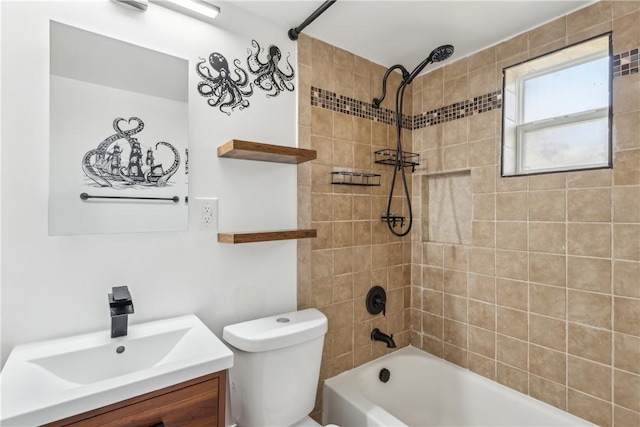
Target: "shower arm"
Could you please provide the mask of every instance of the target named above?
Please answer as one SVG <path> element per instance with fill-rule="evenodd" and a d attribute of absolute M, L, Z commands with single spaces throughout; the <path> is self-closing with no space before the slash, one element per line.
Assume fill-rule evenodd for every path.
<path fill-rule="evenodd" d="M 405 67 L 399 64 L 396 64 L 388 69 L 385 73 L 382 84 L 382 93 L 380 97 L 373 99 L 372 103 L 375 108 L 380 108 L 381 103 L 382 103 L 386 96 L 386 92 L 387 80 L 391 72 L 396 69 L 400 69 L 402 73 L 403 77 L 403 83 L 408 79 L 410 74 Z"/>

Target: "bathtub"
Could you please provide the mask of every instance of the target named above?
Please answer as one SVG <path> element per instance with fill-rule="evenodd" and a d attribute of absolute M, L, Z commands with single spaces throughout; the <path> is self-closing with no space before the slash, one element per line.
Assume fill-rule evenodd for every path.
<path fill-rule="evenodd" d="M 325 381 L 323 392 L 323 420 L 325 425 L 330 423 L 348 427 L 373 426 L 387 427 L 396 426 L 588 426 L 595 425 L 570 414 L 413 347 L 409 346 L 375 360 Z M 389 380 L 385 383 L 378 378 L 383 367 L 389 371 Z"/>

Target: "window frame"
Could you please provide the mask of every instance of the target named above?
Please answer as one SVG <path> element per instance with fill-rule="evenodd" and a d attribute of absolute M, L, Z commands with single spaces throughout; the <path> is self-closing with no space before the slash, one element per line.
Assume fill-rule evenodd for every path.
<path fill-rule="evenodd" d="M 501 177 L 511 177 L 612 168 L 613 164 L 612 130 L 613 122 L 613 55 L 612 32 L 607 32 L 515 64 L 503 68 L 502 107 L 502 132 L 500 168 Z M 525 96 L 524 85 L 527 80 L 567 69 L 606 57 L 608 57 L 608 106 L 559 116 L 522 123 L 524 115 L 524 102 Z M 607 161 L 590 164 L 576 164 L 572 166 L 562 166 L 524 170 L 524 163 L 522 134 L 526 131 L 551 128 L 568 124 L 586 122 L 607 117 L 608 126 Z M 507 72 L 511 69 L 522 65 L 604 37 L 608 38 L 607 42 L 608 48 L 606 54 L 600 51 L 552 65 L 544 66 L 538 70 L 529 73 L 517 75 L 513 84 L 515 88 L 515 119 L 508 132 L 505 126 L 506 119 L 507 89 Z M 507 132 L 510 140 L 512 154 L 507 159 L 505 154 L 506 136 Z M 510 167 L 513 171 L 507 174 L 505 170 L 505 165 L 508 159 L 511 159 Z"/>

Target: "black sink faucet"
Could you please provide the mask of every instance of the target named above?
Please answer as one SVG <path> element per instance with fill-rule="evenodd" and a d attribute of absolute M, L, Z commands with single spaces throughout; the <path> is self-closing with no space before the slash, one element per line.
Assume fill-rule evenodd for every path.
<path fill-rule="evenodd" d="M 376 328 L 372 330 L 371 335 L 371 340 L 374 341 L 380 341 L 386 343 L 388 349 L 389 348 L 396 348 L 396 345 L 393 339 L 393 334 L 390 336 L 382 332 L 377 328 Z"/>
<path fill-rule="evenodd" d="M 121 337 L 127 335 L 128 315 L 134 313 L 134 306 L 132 300 L 132 298 L 127 286 L 118 286 L 116 287 L 112 287 L 112 293 L 108 293 L 111 319 L 111 338 Z"/>

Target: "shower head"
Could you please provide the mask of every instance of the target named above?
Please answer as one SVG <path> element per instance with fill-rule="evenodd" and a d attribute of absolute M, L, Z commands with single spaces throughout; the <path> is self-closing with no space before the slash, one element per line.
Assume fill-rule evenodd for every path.
<path fill-rule="evenodd" d="M 428 57 L 413 70 L 408 77 L 404 81 L 405 85 L 410 84 L 417 75 L 430 63 L 440 62 L 446 60 L 452 55 L 454 51 L 454 47 L 451 45 L 443 45 L 433 50 Z"/>
<path fill-rule="evenodd" d="M 450 45 L 445 45 L 438 47 L 431 52 L 429 56 L 429 60 L 434 63 L 439 62 L 446 60 L 451 57 L 454 51 L 454 46 Z"/>

